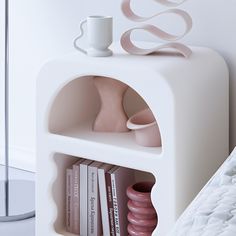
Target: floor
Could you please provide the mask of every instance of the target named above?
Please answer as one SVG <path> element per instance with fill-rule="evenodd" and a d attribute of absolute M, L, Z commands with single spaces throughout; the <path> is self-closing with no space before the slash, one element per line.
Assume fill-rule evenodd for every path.
<path fill-rule="evenodd" d="M 1 223 L 0 221 L 0 236 L 33 236 L 35 235 L 34 230 L 35 232 L 35 221 L 33 217 L 32 219 L 14 222 L 6 223 Z M 34 173 L 29 172 L 20 170 L 18 169 L 11 168 L 9 171 L 9 175 L 11 179 L 23 180 L 27 180 L 31 185 L 32 187 L 32 182 L 30 181 L 34 181 Z M 30 203 L 33 208 L 34 202 L 34 194 L 29 195 L 31 196 L 24 197 L 20 197 L 19 198 L 20 194 L 13 194 L 12 200 L 14 205 L 18 200 L 24 204 L 24 202 Z M 0 180 L 1 182 L 4 178 L 4 166 L 0 166 Z M 0 205 L 0 209 L 1 215 L 3 211 L 1 210 L 3 205 L 3 199 L 2 195 L 4 196 L 3 192 L 1 190 L 0 193 L 0 201 L 1 201 Z"/>

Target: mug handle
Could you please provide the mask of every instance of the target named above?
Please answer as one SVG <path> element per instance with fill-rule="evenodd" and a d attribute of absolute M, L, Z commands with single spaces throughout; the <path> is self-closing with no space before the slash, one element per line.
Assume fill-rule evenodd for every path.
<path fill-rule="evenodd" d="M 87 19 L 86 19 L 80 22 L 80 35 L 78 36 L 74 39 L 74 43 L 73 43 L 75 48 L 81 52 L 85 54 L 87 54 L 87 51 L 86 51 L 78 46 L 77 43 L 78 40 L 83 37 L 84 33 L 84 31 L 83 26 L 87 23 Z"/>

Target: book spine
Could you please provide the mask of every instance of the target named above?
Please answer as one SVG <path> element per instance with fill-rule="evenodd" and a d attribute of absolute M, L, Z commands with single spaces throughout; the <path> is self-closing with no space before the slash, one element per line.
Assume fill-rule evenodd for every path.
<path fill-rule="evenodd" d="M 109 217 L 110 234 L 112 236 L 116 236 L 115 231 L 114 216 L 113 201 L 112 192 L 111 179 L 111 175 L 109 173 L 105 173 L 106 184 L 107 196 L 108 211 Z"/>
<path fill-rule="evenodd" d="M 80 235 L 87 235 L 87 165 L 82 164 L 80 168 Z"/>
<path fill-rule="evenodd" d="M 102 223 L 103 235 L 110 235 L 110 227 L 108 211 L 107 198 L 106 182 L 105 177 L 105 170 L 101 169 L 99 169 L 98 172 L 98 177 L 99 189 L 100 199 L 101 207 Z"/>
<path fill-rule="evenodd" d="M 66 228 L 68 232 L 72 232 L 72 200 L 72 169 L 67 169 L 66 172 Z"/>
<path fill-rule="evenodd" d="M 114 216 L 114 220 L 116 236 L 120 236 L 120 230 L 119 215 L 118 202 L 117 195 L 117 191 L 115 178 L 115 174 L 111 174 L 111 178 L 112 192 L 113 202 Z"/>
<path fill-rule="evenodd" d="M 98 213 L 98 204 L 97 206 L 98 201 L 97 176 L 96 168 L 92 167 L 89 166 L 88 169 L 88 236 L 97 236 L 97 227 L 98 221 L 97 217 Z"/>
<path fill-rule="evenodd" d="M 72 222 L 73 232 L 75 234 L 80 234 L 80 223 L 79 219 L 80 209 L 79 186 L 79 165 L 74 165 L 73 168 L 73 193 L 72 202 L 73 224 Z"/>

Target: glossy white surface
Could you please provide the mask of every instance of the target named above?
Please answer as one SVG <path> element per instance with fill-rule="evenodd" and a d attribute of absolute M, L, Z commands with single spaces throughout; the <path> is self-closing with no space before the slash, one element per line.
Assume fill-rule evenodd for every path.
<path fill-rule="evenodd" d="M 31 219 L 21 221 L 13 222 L 0 223 L 0 235 L 3 236 L 34 236 L 35 234 L 35 219 L 33 218 Z M 34 177 L 35 177 L 34 173 L 28 172 L 22 170 L 10 168 L 10 178 L 13 179 L 17 179 L 30 181 L 34 181 Z M 16 199 L 16 201 L 20 200 L 23 204 L 25 204 L 25 199 L 19 199 L 20 194 L 16 195 L 15 193 L 12 197 L 13 200 Z M 0 180 L 1 182 L 4 178 L 4 167 L 0 165 Z M 33 195 L 32 198 L 29 196 L 30 201 L 32 201 L 34 197 Z M 27 200 L 26 204 L 28 204 Z"/>

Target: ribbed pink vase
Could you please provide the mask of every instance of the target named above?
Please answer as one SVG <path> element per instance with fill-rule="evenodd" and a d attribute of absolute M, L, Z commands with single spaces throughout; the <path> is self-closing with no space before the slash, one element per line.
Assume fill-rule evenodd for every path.
<path fill-rule="evenodd" d="M 151 236 L 153 232 L 157 225 L 157 214 L 154 207 L 153 206 L 151 200 L 151 190 L 154 184 L 153 182 L 141 182 L 133 185 L 127 188 L 127 195 L 129 199 L 128 204 L 129 213 L 128 214 L 128 219 L 129 223 L 128 225 L 128 229 L 127 229 L 130 236 Z"/>

